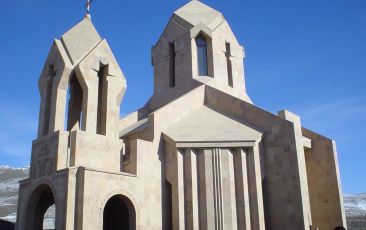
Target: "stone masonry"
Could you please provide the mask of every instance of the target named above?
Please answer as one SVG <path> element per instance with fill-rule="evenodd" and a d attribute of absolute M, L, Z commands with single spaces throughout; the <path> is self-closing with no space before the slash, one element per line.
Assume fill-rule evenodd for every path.
<path fill-rule="evenodd" d="M 154 70 L 154 92 L 149 101 L 139 110 L 121 119 L 119 115 L 121 103 L 127 86 L 125 77 L 106 40 L 101 37 L 93 25 L 89 15 L 54 42 L 39 79 L 39 90 L 41 98 L 38 135 L 32 146 L 30 177 L 20 182 L 17 230 L 43 230 L 43 215 L 52 204 L 56 208 L 55 229 L 70 230 L 158 229 L 247 230 L 292 230 L 309 229 L 332 230 L 337 226 L 346 226 L 335 142 L 303 127 L 299 116 L 284 110 L 275 115 L 255 106 L 246 92 L 244 73 L 245 50 L 238 42 L 229 25 L 221 13 L 198 1 L 192 1 L 174 12 L 161 36 L 152 50 L 152 62 Z"/>

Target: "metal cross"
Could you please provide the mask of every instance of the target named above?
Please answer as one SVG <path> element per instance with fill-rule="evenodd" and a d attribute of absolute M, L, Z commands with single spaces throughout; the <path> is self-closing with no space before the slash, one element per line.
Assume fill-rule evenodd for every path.
<path fill-rule="evenodd" d="M 87 0 L 87 3 L 85 5 L 87 12 L 88 15 L 90 12 L 90 8 L 93 1 L 94 0 Z"/>

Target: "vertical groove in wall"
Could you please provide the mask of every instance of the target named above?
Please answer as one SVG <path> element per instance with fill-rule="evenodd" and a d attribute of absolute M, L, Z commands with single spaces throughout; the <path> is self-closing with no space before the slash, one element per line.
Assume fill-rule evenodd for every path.
<path fill-rule="evenodd" d="M 220 149 L 216 149 L 217 153 L 217 160 L 218 180 L 218 188 L 219 198 L 218 196 L 219 204 L 219 209 L 220 229 L 223 229 L 223 219 L 222 196 L 222 183 L 221 166 L 221 153 Z"/>
<path fill-rule="evenodd" d="M 205 163 L 205 151 L 201 148 L 198 153 L 197 160 L 197 166 L 198 186 L 198 199 L 199 205 L 198 203 L 199 215 L 199 229 L 203 229 L 203 230 L 207 229 L 207 206 L 206 185 L 206 180 L 205 175 L 206 167 L 207 167 Z"/>
<path fill-rule="evenodd" d="M 229 204 L 226 206 L 231 208 L 229 209 L 231 210 L 225 210 L 224 214 L 228 216 L 228 223 L 224 225 L 226 229 L 229 228 L 233 230 L 237 230 L 238 229 L 237 222 L 236 201 L 235 179 L 235 175 L 234 170 L 235 170 L 234 165 L 234 151 L 236 150 L 230 149 L 226 150 L 227 156 L 227 164 L 228 170 L 227 170 L 229 186 L 228 199 L 227 199 Z M 224 189 L 226 185 L 223 185 L 223 191 L 225 190 Z"/>
<path fill-rule="evenodd" d="M 192 169 L 192 202 L 193 222 L 193 229 L 199 229 L 199 211 L 198 206 L 199 202 L 198 197 L 198 178 L 197 159 L 197 153 L 196 151 L 192 151 L 191 153 L 192 159 L 191 163 Z"/>
<path fill-rule="evenodd" d="M 215 213 L 215 230 L 219 230 L 223 229 L 223 224 L 222 219 L 223 221 L 222 212 L 222 196 L 221 175 L 221 165 L 220 160 L 221 162 L 220 153 L 220 149 L 216 148 L 212 151 L 213 154 L 212 159 L 213 165 L 212 169 L 213 171 L 213 175 L 214 189 L 213 189 Z"/>
<path fill-rule="evenodd" d="M 214 189 L 213 190 L 214 202 L 214 206 L 215 220 L 215 229 L 218 229 L 218 219 L 217 212 L 218 208 L 217 197 L 217 188 L 216 171 L 216 167 L 215 169 L 216 163 L 216 153 L 214 148 L 212 155 L 212 162 L 213 168 L 212 166 L 213 174 L 213 185 Z"/>

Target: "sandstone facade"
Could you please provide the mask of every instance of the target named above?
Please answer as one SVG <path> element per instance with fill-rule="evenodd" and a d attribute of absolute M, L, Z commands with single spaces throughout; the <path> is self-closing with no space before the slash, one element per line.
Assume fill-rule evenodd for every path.
<path fill-rule="evenodd" d="M 300 117 L 284 109 L 275 115 L 255 106 L 246 92 L 243 60 L 245 56 L 245 50 L 238 42 L 222 14 L 198 1 L 191 1 L 173 14 L 160 38 L 152 50 L 152 60 L 154 71 L 154 94 L 143 108 L 121 119 L 119 115 L 120 107 L 126 88 L 126 80 L 106 40 L 100 37 L 88 16 L 54 42 L 39 80 L 39 89 L 41 97 L 38 137 L 33 141 L 30 177 L 20 182 L 20 190 L 17 223 L 17 230 L 42 230 L 43 215 L 53 203 L 56 208 L 55 229 L 105 229 L 200 229 L 279 230 L 308 229 L 318 227 L 322 230 L 330 230 L 340 225 L 346 226 L 335 143 L 329 139 L 302 127 Z"/>

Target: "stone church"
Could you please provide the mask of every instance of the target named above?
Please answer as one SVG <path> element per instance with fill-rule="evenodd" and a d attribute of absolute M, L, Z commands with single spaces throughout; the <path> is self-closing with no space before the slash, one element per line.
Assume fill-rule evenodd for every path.
<path fill-rule="evenodd" d="M 229 25 L 221 13 L 198 1 L 191 1 L 186 5 L 174 12 L 152 51 L 152 63 L 154 71 L 153 95 L 141 109 L 120 119 L 120 107 L 127 86 L 125 77 L 106 40 L 101 37 L 93 25 L 89 14 L 79 23 L 53 42 L 51 49 L 40 76 L 38 85 L 41 98 L 38 135 L 32 144 L 30 177 L 20 182 L 17 226 L 18 230 L 42 230 L 44 214 L 51 205 L 55 205 L 55 230 L 117 230 L 153 229 L 180 230 L 185 229 L 220 230 L 292 230 L 309 229 L 332 230 L 337 226 L 346 226 L 335 142 L 302 126 L 299 116 L 285 110 L 273 114 L 254 105 L 246 91 L 244 73 L 245 50 L 238 42 Z"/>

